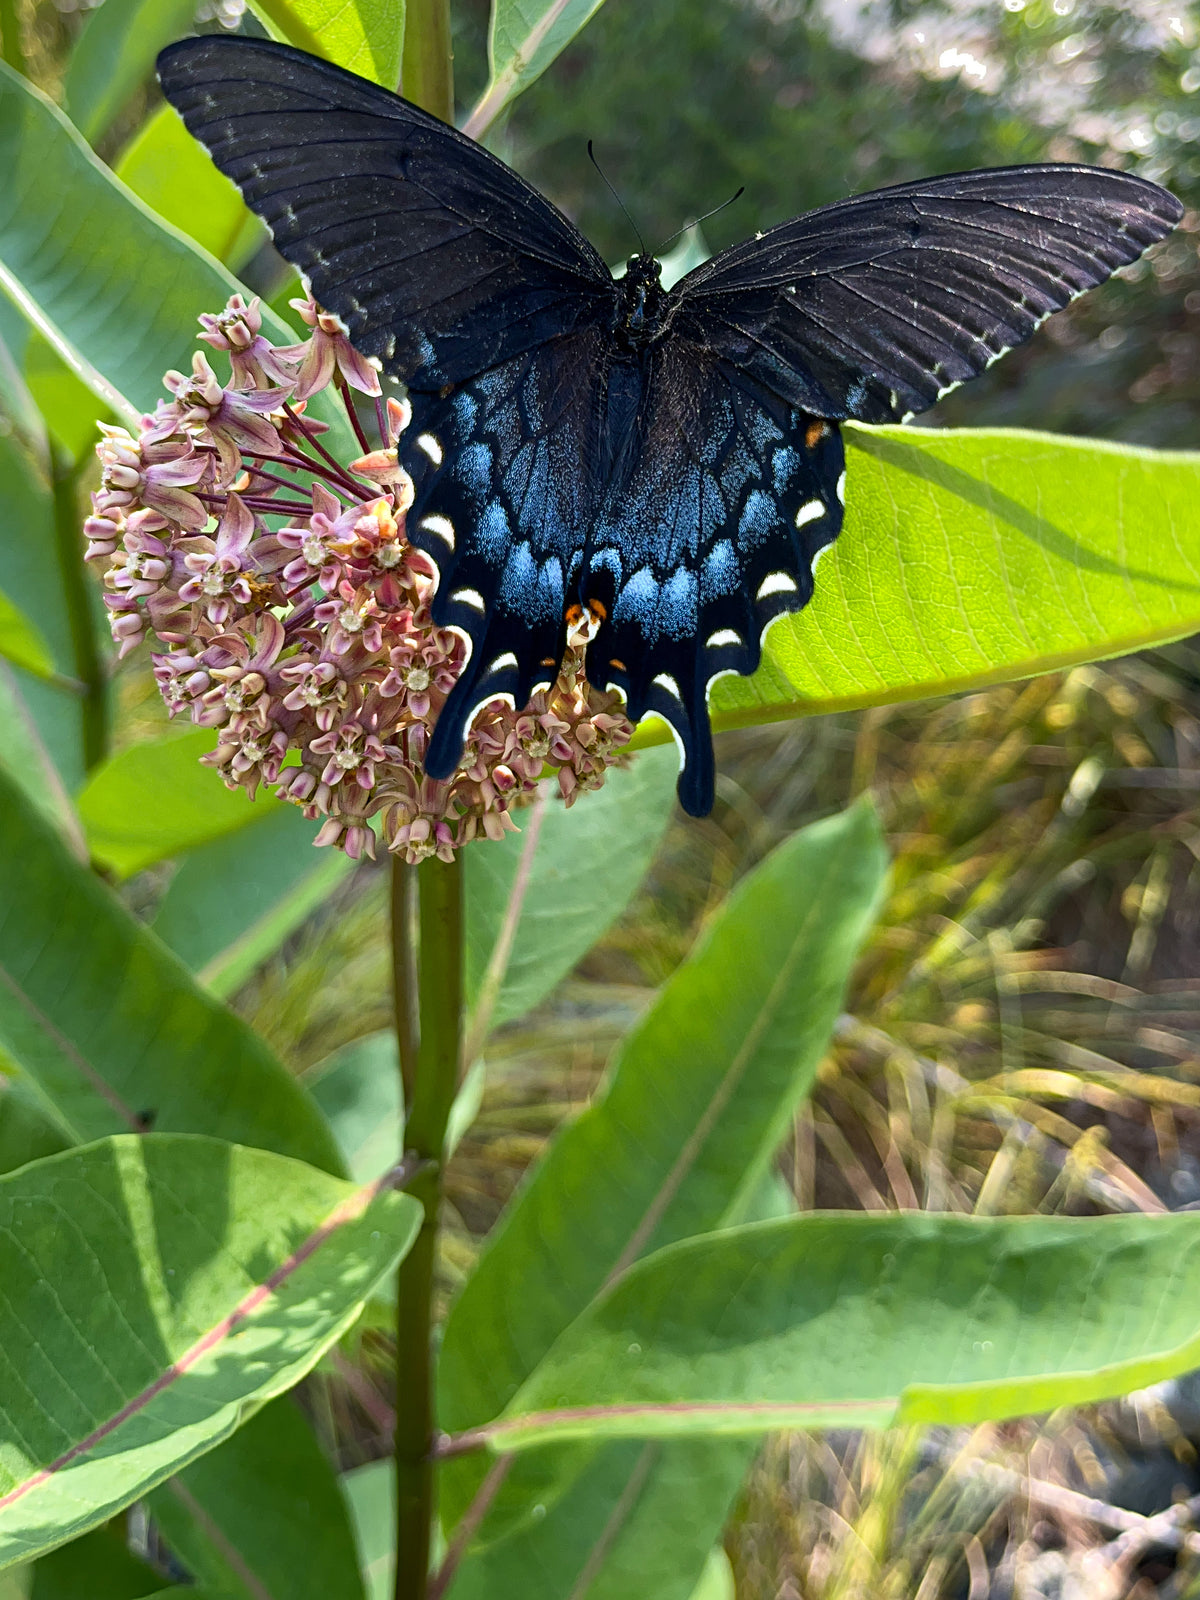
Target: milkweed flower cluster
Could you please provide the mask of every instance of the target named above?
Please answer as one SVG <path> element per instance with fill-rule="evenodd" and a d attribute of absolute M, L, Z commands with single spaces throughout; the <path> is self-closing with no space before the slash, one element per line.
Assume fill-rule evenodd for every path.
<path fill-rule="evenodd" d="M 406 402 L 383 398 L 377 372 L 351 345 L 341 324 L 309 300 L 292 302 L 312 334 L 303 343 L 278 348 L 264 336 L 258 304 L 235 295 L 220 314 L 201 316 L 202 340 L 229 360 L 230 378 L 219 379 L 205 351 L 195 353 L 191 374 L 167 373 L 168 393 L 135 432 L 102 424 L 101 483 L 85 526 L 88 559 L 104 566 L 104 600 L 120 656 L 152 637 L 155 677 L 169 712 L 214 729 L 215 749 L 203 758 L 231 788 L 269 787 L 321 824 L 314 843 L 338 846 L 354 857 L 375 853 L 375 826 L 389 849 L 414 862 L 434 854 L 447 861 L 464 843 L 515 828 L 510 811 L 533 793 L 548 764 L 567 803 L 601 784 L 633 732 L 616 696 L 593 690 L 584 676 L 583 638 L 570 643 L 559 679 L 520 709 L 496 700 L 475 718 L 459 768 L 448 781 L 426 777 L 422 763 L 434 722 L 463 665 L 465 645 L 458 633 L 435 626 L 430 610 L 437 568 L 404 537 L 413 484 L 397 461 L 397 441 L 410 419 Z M 340 392 L 362 454 L 340 462 L 322 439 L 329 426 L 305 413 L 310 397 L 332 385 Z M 368 436 L 350 390 L 373 402 L 375 441 Z"/>

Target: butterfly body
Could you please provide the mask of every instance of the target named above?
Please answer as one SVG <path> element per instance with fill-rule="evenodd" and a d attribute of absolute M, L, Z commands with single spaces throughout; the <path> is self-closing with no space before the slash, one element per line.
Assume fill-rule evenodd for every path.
<path fill-rule="evenodd" d="M 758 668 L 765 629 L 812 598 L 814 562 L 841 530 L 845 467 L 838 420 L 904 421 L 1026 338 L 1048 315 L 1162 238 L 1183 211 L 1161 188 L 1123 173 L 1080 166 L 1013 167 L 923 180 L 826 206 L 722 252 L 666 290 L 655 258 L 636 255 L 618 280 L 567 218 L 495 157 L 399 97 L 301 52 L 265 41 L 216 37 L 180 41 L 158 58 L 163 91 L 329 310 L 341 317 L 357 347 L 407 387 L 414 418 L 399 447 L 416 492 L 406 530 L 439 568 L 433 618 L 467 640 L 467 663 L 436 724 L 425 764 L 435 778 L 454 772 L 475 709 L 501 694 L 520 704 L 558 672 L 570 626 L 586 623 L 588 679 L 621 692 L 633 721 L 653 712 L 667 721 L 682 745 L 681 801 L 695 815 L 710 809 L 715 778 L 706 696 L 717 677 Z"/>

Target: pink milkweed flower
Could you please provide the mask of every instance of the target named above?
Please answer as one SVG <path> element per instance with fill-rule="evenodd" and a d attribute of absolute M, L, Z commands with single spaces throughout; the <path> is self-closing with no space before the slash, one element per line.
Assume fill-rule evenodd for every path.
<path fill-rule="evenodd" d="M 231 620 L 237 608 L 249 607 L 254 597 L 243 563 L 255 528 L 255 519 L 237 494 L 230 493 L 214 540 L 206 538 L 189 540 L 182 564 L 191 576 L 180 586 L 179 599 L 186 603 L 203 603 L 208 620 L 220 628 Z"/>
<path fill-rule="evenodd" d="M 441 700 L 450 693 L 461 669 L 464 652 L 463 640 L 448 630 L 418 631 L 414 630 L 390 648 L 388 656 L 389 670 L 379 685 L 379 694 L 385 698 L 401 696 L 403 709 L 413 718 L 420 720 L 428 717 L 435 695 Z"/>
<path fill-rule="evenodd" d="M 338 587 L 337 596 L 317 605 L 314 610 L 315 621 L 328 628 L 326 647 L 333 656 L 344 655 L 356 645 L 371 654 L 377 654 L 382 647 L 382 620 L 377 611 L 375 596 L 367 590 L 355 588 L 344 580 Z"/>
<path fill-rule="evenodd" d="M 101 492 L 92 502 L 100 514 L 118 509 L 127 514 L 142 506 L 185 528 L 202 528 L 210 516 L 202 501 L 189 489 L 202 481 L 210 470 L 209 461 L 185 440 L 137 441 L 122 427 L 101 423 L 103 438 L 96 450 L 101 462 Z"/>
<path fill-rule="evenodd" d="M 254 297 L 247 305 L 240 294 L 233 294 L 221 314 L 200 314 L 199 321 L 204 330 L 199 337 L 217 350 L 227 353 L 230 359 L 234 388 L 264 390 L 276 385 L 290 389 L 296 380 L 296 363 L 284 357 L 280 351 L 261 335 L 262 320 L 259 297 Z"/>
<path fill-rule="evenodd" d="M 289 687 L 281 702 L 284 708 L 294 712 L 311 714 L 320 732 L 326 733 L 331 729 L 347 700 L 349 687 L 333 662 L 326 659 L 315 660 L 309 655 L 299 655 L 281 667 L 279 673 L 281 681 Z"/>
<path fill-rule="evenodd" d="M 302 358 L 294 393 L 297 400 L 303 400 L 332 381 L 336 371 L 354 389 L 371 396 L 379 396 L 382 392 L 377 370 L 350 342 L 346 326 L 337 315 L 320 310 L 310 295 L 307 299 L 292 299 L 289 303 L 313 331 L 310 340 L 303 344 L 285 348 L 280 353 L 287 359 Z"/>
<path fill-rule="evenodd" d="M 282 351 L 262 336 L 259 306 L 233 296 L 221 313 L 202 318 L 203 341 L 229 358 L 233 377 L 222 385 L 204 354 L 196 355 L 190 376 L 169 374 L 169 394 L 134 432 L 106 427 L 99 449 L 103 473 L 86 524 L 89 557 L 106 565 L 104 602 L 121 657 L 150 634 L 159 642 L 153 672 L 169 712 L 218 731 L 216 749 L 202 759 L 230 786 L 254 795 L 264 783 L 320 827 L 315 840 L 356 857 L 375 854 L 374 818 L 387 849 L 414 863 L 434 855 L 447 862 L 472 839 L 499 839 L 516 826 L 510 811 L 534 792 L 546 763 L 559 764 L 558 784 L 568 799 L 600 783 L 631 731 L 614 700 L 589 688 L 584 671 L 585 636 L 574 636 L 557 682 L 520 709 L 495 700 L 476 713 L 457 772 L 443 782 L 429 779 L 422 769 L 433 726 L 461 671 L 468 649 L 458 633 L 434 626 L 429 603 L 437 587 L 437 568 L 405 536 L 414 485 L 398 463 L 398 439 L 412 419 L 408 403 L 391 398 L 376 407 L 374 420 L 350 411 L 363 454 L 347 464 L 308 448 L 329 425 L 305 416 L 306 396 L 333 381 L 350 409 L 348 384 L 379 397 L 375 372 L 351 346 L 340 321 L 302 302 L 312 338 Z M 374 425 L 379 448 L 365 441 Z"/>
<path fill-rule="evenodd" d="M 221 385 L 203 352 L 195 352 L 190 377 L 175 371 L 166 373 L 164 381 L 176 398 L 182 425 L 212 439 L 225 457 L 236 457 L 240 469 L 240 449 L 268 456 L 277 456 L 282 452 L 283 442 L 279 431 L 266 414 L 277 410 L 288 395 L 287 387 L 248 391 L 227 389 Z"/>
<path fill-rule="evenodd" d="M 215 767 L 229 788 L 244 788 L 252 799 L 260 783 L 269 784 L 277 781 L 288 746 L 287 736 L 282 729 L 265 728 L 247 717 L 237 716 L 222 730 L 217 748 L 200 759 L 203 764 Z"/>
<path fill-rule="evenodd" d="M 337 728 L 319 736 L 308 745 L 310 753 L 329 757 L 320 776 L 321 783 L 333 788 L 351 775 L 361 788 L 374 788 L 376 764 L 401 759 L 399 750 L 387 746 L 356 717 L 346 718 Z"/>
<path fill-rule="evenodd" d="M 202 725 L 218 725 L 229 717 L 243 715 L 264 728 L 270 723 L 277 708 L 274 701 L 271 669 L 286 641 L 286 631 L 282 622 L 270 612 L 263 612 L 256 619 L 252 638 L 240 631 L 216 635 L 204 656 L 214 683 L 200 698 L 200 713 L 193 718 Z"/>
<path fill-rule="evenodd" d="M 375 860 L 375 839 L 373 831 L 366 823 L 350 821 L 340 815 L 327 818 L 313 841 L 315 846 L 338 845 L 351 860 L 357 860 L 365 856 Z"/>

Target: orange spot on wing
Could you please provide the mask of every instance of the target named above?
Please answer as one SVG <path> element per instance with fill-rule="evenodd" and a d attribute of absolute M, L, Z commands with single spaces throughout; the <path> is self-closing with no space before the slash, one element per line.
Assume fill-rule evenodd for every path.
<path fill-rule="evenodd" d="M 805 431 L 805 444 L 810 450 L 816 448 L 817 444 L 825 437 L 828 431 L 828 424 L 822 420 L 815 420 L 809 423 Z"/>

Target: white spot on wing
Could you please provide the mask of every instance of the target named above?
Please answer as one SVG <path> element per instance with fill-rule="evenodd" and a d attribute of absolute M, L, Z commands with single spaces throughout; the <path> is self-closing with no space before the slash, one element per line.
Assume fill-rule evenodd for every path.
<path fill-rule="evenodd" d="M 741 646 L 744 642 L 740 634 L 735 629 L 725 628 L 717 631 L 710 635 L 706 641 L 706 648 L 717 648 L 728 645 Z"/>
<path fill-rule="evenodd" d="M 509 668 L 517 668 L 518 662 L 514 652 L 509 651 L 499 656 L 492 661 L 488 670 L 494 672 Z"/>
<path fill-rule="evenodd" d="M 653 682 L 663 688 L 677 700 L 682 701 L 682 695 L 676 679 L 670 674 L 663 673 L 655 676 Z"/>
<path fill-rule="evenodd" d="M 846 473 L 844 471 L 839 474 L 836 487 L 836 492 L 839 502 L 844 505 L 845 499 Z"/>
<path fill-rule="evenodd" d="M 465 605 L 483 614 L 486 610 L 485 603 L 481 594 L 473 588 L 462 588 L 451 592 L 450 599 Z"/>
<path fill-rule="evenodd" d="M 419 529 L 430 532 L 443 541 L 452 552 L 455 548 L 455 533 L 453 525 L 449 519 L 439 514 L 431 514 L 421 519 L 418 525 Z"/>
<path fill-rule="evenodd" d="M 784 572 L 775 572 L 767 576 L 759 586 L 755 598 L 761 600 L 775 594 L 797 592 L 797 584 L 791 576 Z"/>
<path fill-rule="evenodd" d="M 444 458 L 442 446 L 436 437 L 429 433 L 423 433 L 416 438 L 416 444 L 436 466 L 441 467 Z"/>
<path fill-rule="evenodd" d="M 800 507 L 795 516 L 795 525 L 798 530 L 811 522 L 818 519 L 824 515 L 826 509 L 822 501 L 814 499 L 807 502 Z"/>

